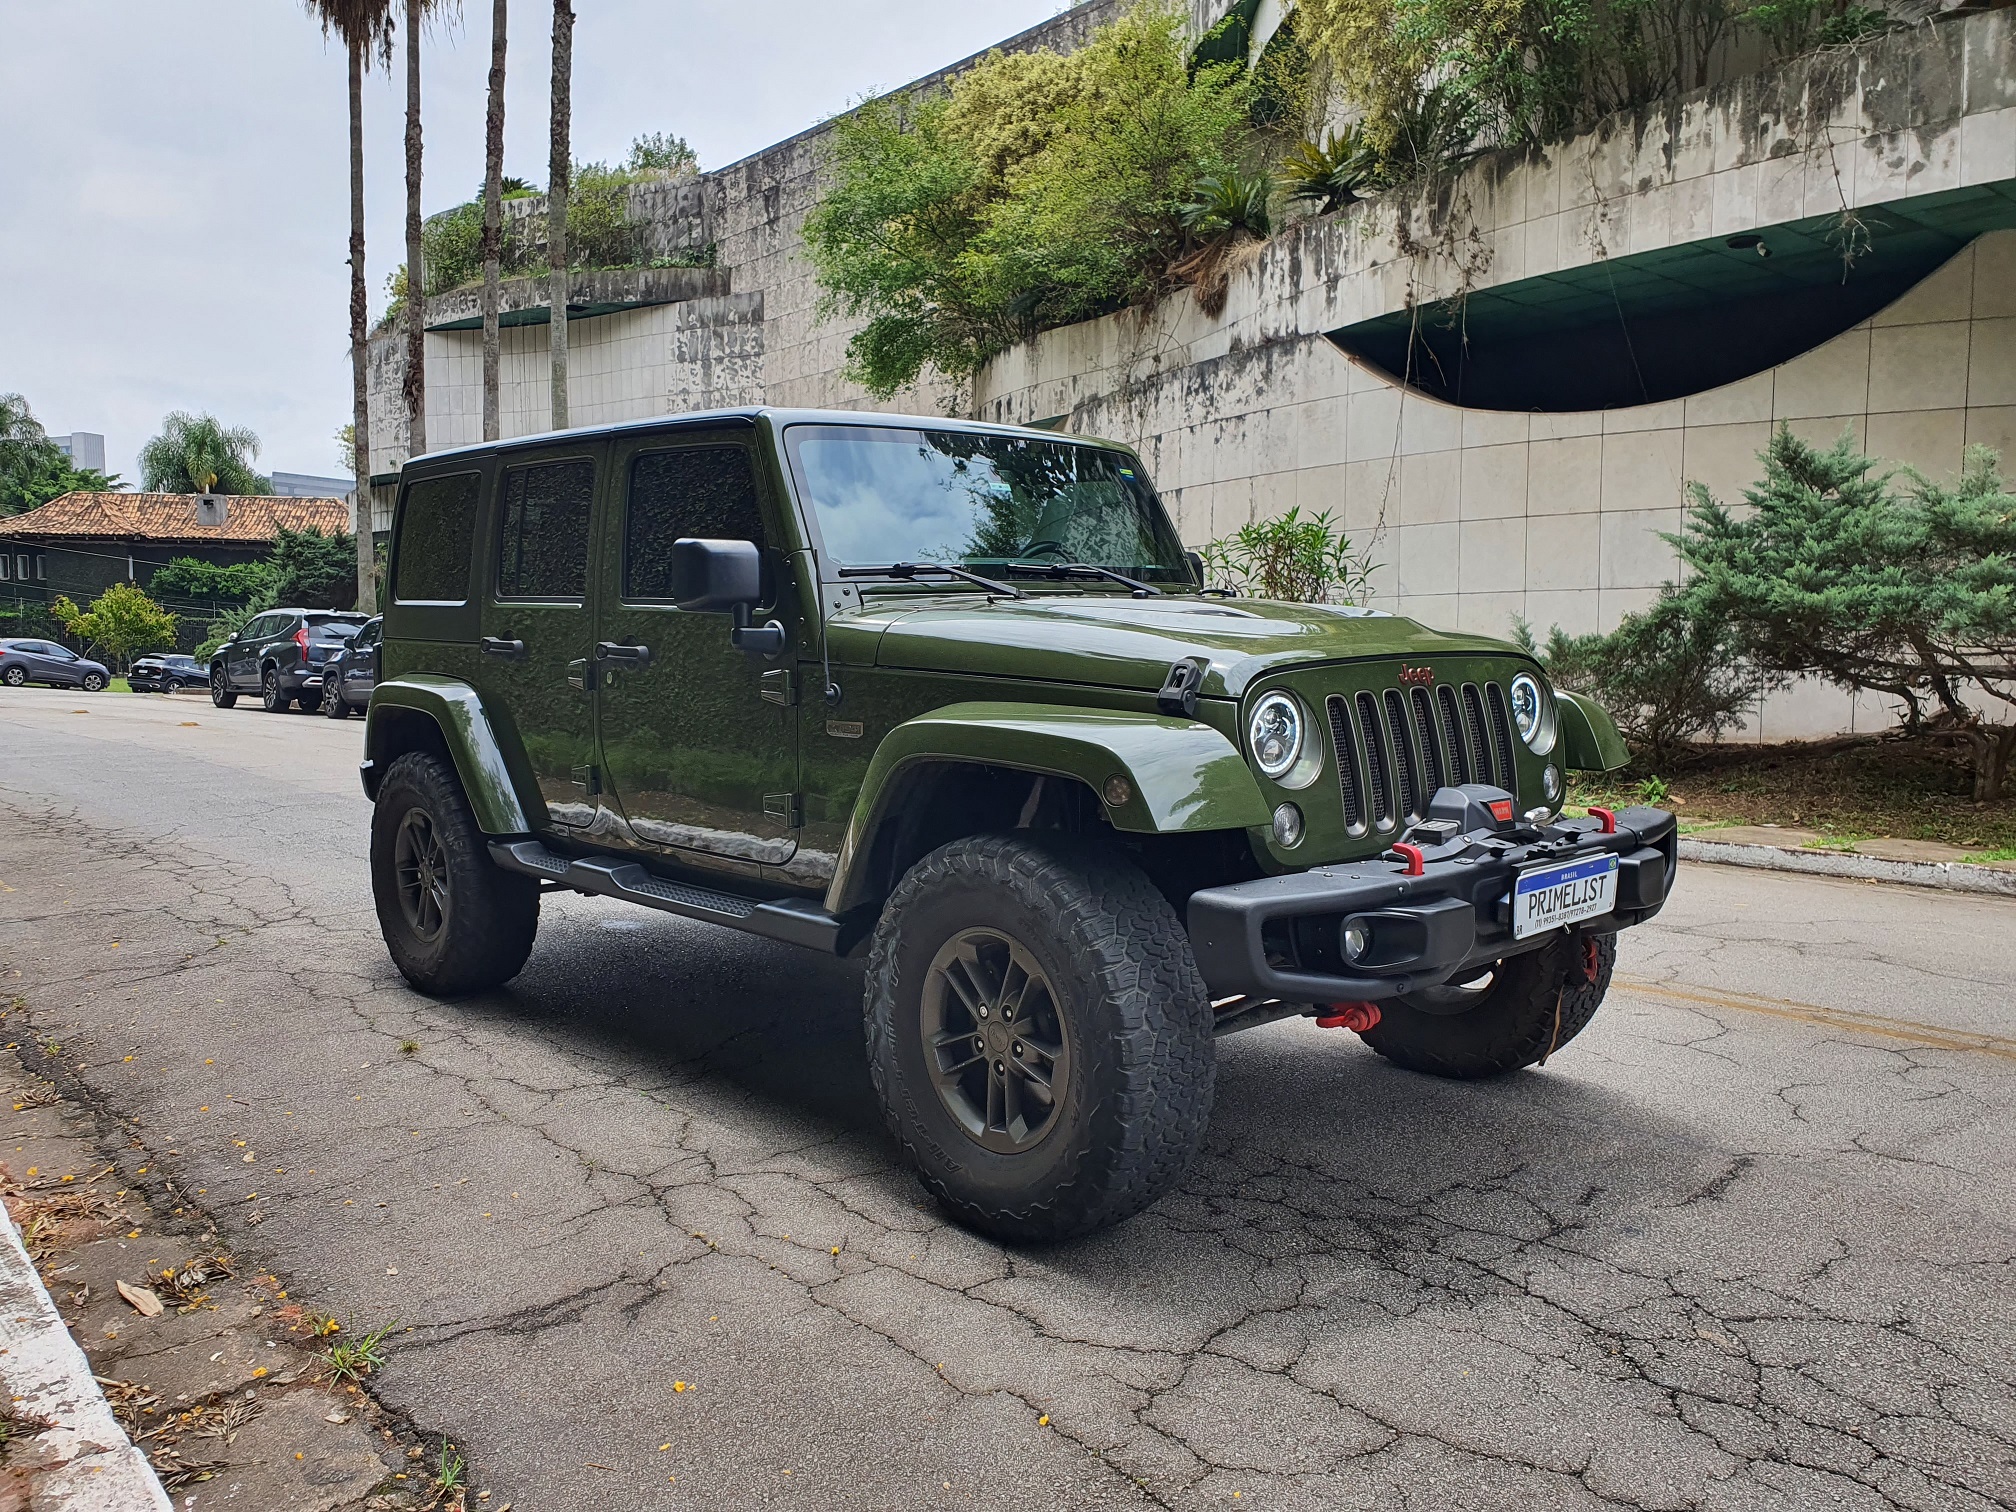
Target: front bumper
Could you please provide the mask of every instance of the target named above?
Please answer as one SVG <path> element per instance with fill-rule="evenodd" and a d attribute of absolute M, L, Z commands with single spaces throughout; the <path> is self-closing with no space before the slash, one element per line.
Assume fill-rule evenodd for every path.
<path fill-rule="evenodd" d="M 1237 995 L 1302 1002 L 1380 1001 L 1467 977 L 1491 962 L 1542 947 L 1560 932 L 1513 938 L 1510 895 L 1516 873 L 1529 866 L 1609 853 L 1620 857 L 1616 903 L 1612 913 L 1570 927 L 1582 932 L 1607 933 L 1642 922 L 1660 911 L 1670 891 L 1677 865 L 1677 829 L 1672 813 L 1638 806 L 1617 813 L 1615 832 L 1603 832 L 1599 819 L 1569 820 L 1505 835 L 1474 834 L 1431 852 L 1420 875 L 1405 875 L 1406 863 L 1376 858 L 1199 891 L 1188 902 L 1188 928 L 1196 960 L 1214 999 Z M 1347 962 L 1339 939 L 1345 922 L 1361 917 L 1379 943 L 1367 961 Z"/>

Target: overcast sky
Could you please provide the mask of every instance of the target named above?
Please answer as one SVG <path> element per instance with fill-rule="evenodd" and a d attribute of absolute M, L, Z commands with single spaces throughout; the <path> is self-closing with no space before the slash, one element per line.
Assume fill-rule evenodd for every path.
<path fill-rule="evenodd" d="M 108 466 L 138 486 L 137 452 L 169 409 L 207 411 L 259 434 L 261 470 L 338 473 L 334 432 L 351 414 L 347 344 L 347 138 L 344 58 L 293 0 L 0 0 L 0 392 L 21 391 L 52 435 L 91 430 L 106 435 Z M 719 167 L 830 116 L 865 94 L 897 86 L 1066 9 L 1052 0 L 575 0 L 574 157 L 618 161 L 641 132 L 674 131 L 694 144 L 704 168 Z M 462 20 L 427 37 L 423 86 L 428 214 L 480 192 L 490 3 L 464 0 Z M 367 264 L 377 314 L 386 276 L 403 258 L 403 65 L 366 81 Z M 512 0 L 505 172 L 545 183 L 551 7 L 542 0 Z"/>

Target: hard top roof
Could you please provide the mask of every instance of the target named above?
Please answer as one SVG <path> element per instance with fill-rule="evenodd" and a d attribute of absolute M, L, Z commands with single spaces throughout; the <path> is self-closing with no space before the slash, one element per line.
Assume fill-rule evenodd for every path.
<path fill-rule="evenodd" d="M 763 418 L 780 427 L 806 423 L 874 427 L 925 427 L 933 430 L 1020 437 L 1117 449 L 1119 443 L 1033 427 L 1004 425 L 964 419 L 871 411 L 803 409 L 766 406 L 746 406 L 659 416 L 544 432 L 432 451 L 408 460 L 407 467 L 431 467 L 436 463 L 562 443 L 732 421 L 752 424 Z"/>

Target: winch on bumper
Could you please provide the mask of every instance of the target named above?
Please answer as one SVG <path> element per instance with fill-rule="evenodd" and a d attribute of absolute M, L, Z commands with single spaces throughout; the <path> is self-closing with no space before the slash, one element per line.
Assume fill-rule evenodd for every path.
<path fill-rule="evenodd" d="M 1560 927 L 1515 938 L 1512 908 L 1516 878 L 1534 868 L 1614 855 L 1617 859 L 1615 902 L 1608 912 L 1564 927 L 1592 933 L 1613 932 L 1653 917 L 1668 897 L 1677 863 L 1677 825 L 1672 813 L 1649 807 L 1591 811 L 1590 819 L 1530 823 L 1512 818 L 1513 799 L 1500 789 L 1478 784 L 1438 790 L 1424 819 L 1381 857 L 1198 891 L 1188 902 L 1188 929 L 1196 960 L 1213 997 L 1239 995 L 1309 1003 L 1386 1000 L 1469 976 L 1494 961 L 1540 947 L 1561 934 Z"/>

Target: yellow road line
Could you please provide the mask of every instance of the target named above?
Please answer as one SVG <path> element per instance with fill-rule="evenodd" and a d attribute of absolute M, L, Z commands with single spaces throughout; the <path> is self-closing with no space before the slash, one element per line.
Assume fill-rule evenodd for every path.
<path fill-rule="evenodd" d="M 1612 980 L 1627 992 L 1686 1005 L 1732 1009 L 1947 1050 L 1976 1052 L 2016 1061 L 2016 1038 L 1939 1027 L 1907 1020 L 1785 1000 L 1698 988 L 1684 989 L 1619 974 Z"/>

